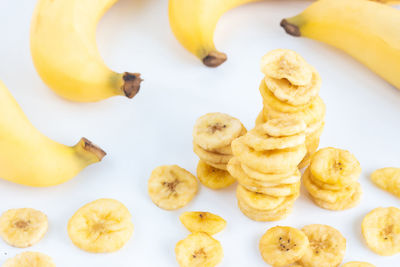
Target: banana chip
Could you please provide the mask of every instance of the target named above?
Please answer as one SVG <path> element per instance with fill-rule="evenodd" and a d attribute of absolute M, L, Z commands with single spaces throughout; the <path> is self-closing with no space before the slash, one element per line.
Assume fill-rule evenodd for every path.
<path fill-rule="evenodd" d="M 302 230 L 308 238 L 310 244 L 305 253 L 299 262 L 306 267 L 324 267 L 339 266 L 343 259 L 345 253 L 346 247 L 346 240 L 339 231 L 334 228 L 327 225 L 314 224 L 308 225 L 302 228 Z"/>
<path fill-rule="evenodd" d="M 119 201 L 112 199 L 99 199 L 83 206 L 72 216 L 68 223 L 68 234 L 73 243 L 82 250 L 95 253 L 113 252 L 122 248 L 132 236 L 134 227 L 131 219 L 131 215 L 128 209 Z"/>
<path fill-rule="evenodd" d="M 211 166 L 205 163 L 204 161 L 200 160 L 197 166 L 197 176 L 202 184 L 209 188 L 214 189 L 222 189 L 228 187 L 237 181 L 236 180 L 236 179 L 232 177 L 228 171 L 222 170 Z"/>
<path fill-rule="evenodd" d="M 259 244 L 261 255 L 265 262 L 273 266 L 280 267 L 286 266 L 294 263 L 303 257 L 306 251 L 309 246 L 309 242 L 307 236 L 301 231 L 292 227 L 276 226 L 277 227 L 270 228 L 262 237 Z"/>
<path fill-rule="evenodd" d="M 365 262 L 353 261 L 351 262 L 349 262 L 342 265 L 342 267 L 375 267 L 375 265 Z"/>
<path fill-rule="evenodd" d="M 186 238 L 180 241 L 176 244 L 175 251 L 177 261 L 181 267 L 213 267 L 218 265 L 222 261 L 223 255 L 223 250 L 220 242 L 216 240 L 209 235 L 205 233 L 201 232 L 196 232 L 198 233 L 193 233 Z"/>
<path fill-rule="evenodd" d="M 181 208 L 189 203 L 195 196 L 198 190 L 198 185 L 196 177 L 186 170 L 176 165 L 167 165 L 165 166 L 161 166 L 154 169 L 148 182 L 148 193 L 153 202 L 160 208 L 168 210 L 175 210 Z"/>
<path fill-rule="evenodd" d="M 48 227 L 48 220 L 46 215 L 40 211 L 28 208 L 22 208 L 20 209 L 12 209 L 5 212 L 1 215 L 0 220 L 0 235 L 6 243 L 12 246 L 20 248 L 24 248 L 29 247 L 39 242 L 44 236 L 47 231 Z"/>
<path fill-rule="evenodd" d="M 400 198 L 400 168 L 383 168 L 377 170 L 373 172 L 371 176 L 371 180 L 378 186 L 384 190 L 385 190 Z"/>
<path fill-rule="evenodd" d="M 365 216 L 362 222 L 362 233 L 366 242 L 367 246 L 373 251 L 378 254 L 382 256 L 389 256 L 400 253 L 400 209 L 393 207 L 389 207 L 387 208 L 377 208 L 373 210 Z"/>
<path fill-rule="evenodd" d="M 179 219 L 182 223 L 190 232 L 194 233 L 199 232 L 203 232 L 208 234 L 213 235 L 223 230 L 226 226 L 226 221 L 219 216 L 208 212 L 185 212 L 180 215 Z"/>
<path fill-rule="evenodd" d="M 36 252 L 24 252 L 19 254 L 14 257 L 7 260 L 2 266 L 3 267 L 54 267 L 56 266 L 52 259 L 48 256 L 42 253 Z"/>
<path fill-rule="evenodd" d="M 215 163 L 216 164 L 227 164 L 232 157 L 232 155 L 221 154 L 207 151 L 208 150 L 205 150 L 198 145 L 194 143 L 193 144 L 193 150 L 196 155 L 202 160 Z"/>

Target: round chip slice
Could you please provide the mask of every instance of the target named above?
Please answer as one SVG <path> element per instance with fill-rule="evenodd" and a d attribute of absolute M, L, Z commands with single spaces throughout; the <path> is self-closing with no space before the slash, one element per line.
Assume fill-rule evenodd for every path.
<path fill-rule="evenodd" d="M 360 184 L 356 182 L 355 185 L 355 190 L 353 194 L 347 198 L 341 200 L 334 203 L 327 202 L 317 198 L 312 198 L 313 202 L 320 207 L 325 209 L 332 210 L 336 211 L 349 209 L 353 208 L 359 204 L 362 194 L 361 186 Z"/>
<path fill-rule="evenodd" d="M 202 116 L 196 121 L 193 132 L 193 138 L 194 142 L 206 150 L 210 150 L 227 146 L 236 138 L 240 135 L 243 130 L 243 126 L 239 120 L 226 114 L 222 113 L 209 113 Z"/>
<path fill-rule="evenodd" d="M 226 226 L 226 221 L 219 216 L 208 212 L 183 212 L 179 218 L 181 222 L 189 231 L 193 233 L 198 232 L 203 232 L 208 234 L 213 235 L 223 230 Z"/>
<path fill-rule="evenodd" d="M 349 152 L 350 151 L 329 147 L 318 150 L 312 157 L 310 167 L 311 172 L 315 179 L 319 180 L 324 183 L 332 185 L 337 185 L 343 187 L 350 184 L 354 183 L 359 177 L 361 173 L 361 169 L 360 164 L 354 155 Z"/>
<path fill-rule="evenodd" d="M 237 199 L 245 203 L 250 207 L 255 210 L 271 210 L 277 207 L 283 203 L 286 199 L 285 197 L 276 197 L 270 196 L 263 194 L 250 191 L 238 184 L 236 193 Z"/>
<path fill-rule="evenodd" d="M 188 204 L 195 196 L 198 190 L 198 185 L 196 177 L 186 170 L 176 165 L 166 165 L 164 166 L 160 166 L 153 170 L 153 171 L 148 182 L 148 193 L 153 202 L 160 208 L 168 210 L 176 210 Z"/>
<path fill-rule="evenodd" d="M 277 226 L 269 229 L 262 237 L 259 244 L 261 255 L 265 262 L 273 266 L 279 267 L 288 265 L 294 263 L 300 259 L 304 254 L 309 246 L 309 242 L 307 236 L 301 231 L 297 229 L 290 227 L 281 226 Z"/>
<path fill-rule="evenodd" d="M 266 134 L 273 137 L 286 137 L 295 135 L 303 133 L 306 129 L 306 124 L 302 120 L 295 118 L 275 118 L 273 119 L 269 119 L 266 123 L 259 127 L 259 131 L 262 133 Z"/>
<path fill-rule="evenodd" d="M 2 266 L 3 267 L 54 267 L 56 266 L 52 258 L 42 253 L 36 252 L 22 252 L 14 257 L 7 260 Z"/>
<path fill-rule="evenodd" d="M 365 262 L 353 261 L 352 262 L 348 262 L 342 265 L 342 267 L 375 267 L 375 265 Z"/>
<path fill-rule="evenodd" d="M 209 165 L 203 161 L 201 160 L 200 160 L 197 166 L 197 176 L 202 184 L 209 188 L 214 189 L 222 189 L 228 187 L 237 181 L 235 178 L 231 176 L 229 172 L 224 170 L 218 169 Z"/>
<path fill-rule="evenodd" d="M 261 64 L 261 71 L 267 76 L 277 79 L 287 79 L 291 83 L 295 85 L 305 85 L 309 84 L 312 78 L 312 73 L 313 69 L 311 67 L 299 54 L 294 51 L 286 49 L 276 49 L 269 52 L 262 57 Z"/>
<path fill-rule="evenodd" d="M 68 223 L 68 234 L 74 245 L 87 252 L 98 253 L 113 252 L 122 248 L 132 236 L 134 227 L 130 217 L 132 217 L 128 209 L 119 201 L 112 199 L 98 199 L 83 206 L 72 216 Z"/>
<path fill-rule="evenodd" d="M 221 154 L 207 151 L 202 148 L 198 145 L 194 143 L 193 144 L 193 150 L 196 155 L 202 160 L 215 163 L 218 164 L 225 164 L 229 162 L 229 161 L 232 157 L 232 155 Z"/>
<path fill-rule="evenodd" d="M 223 255 L 223 250 L 220 242 L 216 240 L 207 234 L 202 232 L 199 232 L 190 234 L 187 238 L 180 241 L 176 244 L 175 251 L 177 261 L 181 267 L 213 267 L 217 265 L 222 261 Z"/>
<path fill-rule="evenodd" d="M 277 174 L 269 173 L 263 173 L 251 168 L 245 164 L 241 163 L 241 167 L 242 169 L 248 176 L 258 180 L 267 182 L 271 182 L 283 179 L 287 179 L 294 176 L 298 177 L 301 176 L 301 175 L 297 168 L 284 173 L 275 173 Z"/>
<path fill-rule="evenodd" d="M 400 168 L 393 168 L 387 167 L 389 168 L 385 168 L 379 169 L 375 171 L 371 174 L 371 180 L 378 186 L 382 189 L 387 191 L 400 198 Z"/>
<path fill-rule="evenodd" d="M 39 242 L 44 236 L 47 231 L 48 227 L 48 220 L 46 215 L 42 212 L 34 209 L 28 208 L 22 208 L 20 209 L 12 209 L 5 212 L 1 215 L 0 220 L 0 235 L 3 240 L 10 245 L 16 247 L 20 248 L 24 248 L 29 247 Z"/>
<path fill-rule="evenodd" d="M 305 226 L 302 230 L 308 238 L 310 244 L 305 253 L 299 262 L 304 266 L 315 267 L 324 267 L 339 266 L 343 259 L 345 253 L 346 247 L 346 240 L 340 232 L 331 226 L 318 224 L 313 224 Z"/>
<path fill-rule="evenodd" d="M 232 148 L 233 154 L 239 158 L 242 163 L 258 171 L 268 173 L 286 173 L 290 170 L 296 169 L 298 164 L 299 164 L 306 154 L 306 149 L 305 144 L 291 148 L 277 150 L 263 151 L 256 151 L 245 144 L 242 137 L 235 139 L 232 143 Z"/>
<path fill-rule="evenodd" d="M 395 254 L 400 253 L 400 209 L 393 207 L 389 207 L 385 208 L 377 208 L 373 210 L 365 216 L 362 222 L 362 233 L 366 242 L 367 246 L 373 251 L 378 254 L 382 256 L 390 256 Z"/>

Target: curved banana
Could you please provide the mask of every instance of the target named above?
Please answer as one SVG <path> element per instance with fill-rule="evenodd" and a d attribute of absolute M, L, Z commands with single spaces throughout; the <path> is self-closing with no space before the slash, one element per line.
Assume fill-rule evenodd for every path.
<path fill-rule="evenodd" d="M 224 13 L 236 7 L 247 3 L 260 1 L 262 0 L 176 0 L 169 0 L 169 19 L 172 30 L 179 42 L 189 51 L 200 59 L 207 66 L 212 67 L 216 67 L 225 62 L 227 58 L 226 54 L 218 51 L 215 47 L 213 40 L 214 32 L 218 21 Z"/>
<path fill-rule="evenodd" d="M 58 94 L 67 99 L 80 102 L 94 102 L 118 95 L 124 95 L 131 98 L 139 91 L 141 80 L 139 73 L 115 73 L 107 67 L 100 56 L 97 46 L 95 35 L 97 23 L 102 16 L 117 0 L 99 0 L 95 1 L 89 0 L 39 0 L 34 13 L 31 25 L 31 52 L 36 70 L 44 82 Z"/>
<path fill-rule="evenodd" d="M 89 165 L 100 161 L 106 154 L 105 152 L 83 137 L 76 146 L 71 147 L 60 144 L 48 138 L 39 132 L 28 120 L 16 101 L 3 83 L 0 81 L 0 118 L 0 178 L 23 185 L 40 187 L 57 185 L 67 181 L 74 177 L 83 169 Z"/>
<path fill-rule="evenodd" d="M 394 86 L 400 89 L 400 10 L 384 5 L 365 0 L 319 0 L 311 5 L 299 15 L 286 19 L 282 20 L 281 25 L 288 33 L 294 36 L 303 36 L 327 43 L 346 52 L 386 80 Z"/>

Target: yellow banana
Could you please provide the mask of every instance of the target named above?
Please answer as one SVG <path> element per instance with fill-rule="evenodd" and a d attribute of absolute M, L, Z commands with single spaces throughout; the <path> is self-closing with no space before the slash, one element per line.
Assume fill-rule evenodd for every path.
<path fill-rule="evenodd" d="M 0 118 L 0 178 L 20 184 L 39 187 L 56 185 L 67 181 L 75 176 L 83 169 L 89 165 L 98 162 L 104 157 L 106 153 L 83 137 L 78 144 L 72 147 L 66 146 L 58 143 L 48 138 L 39 132 L 28 120 L 16 101 L 3 83 L 0 81 Z"/>
<path fill-rule="evenodd" d="M 105 64 L 99 54 L 95 37 L 96 27 L 99 20 L 103 15 L 117 0 L 99 0 L 95 1 L 89 0 L 39 0 L 34 13 L 31 25 L 31 52 L 35 68 L 44 82 L 58 94 L 67 99 L 80 102 L 94 102 L 118 95 L 124 95 L 130 98 L 136 95 L 140 87 L 141 79 L 139 73 L 116 73 L 109 69 Z"/>
<path fill-rule="evenodd" d="M 384 5 L 365 0 L 319 0 L 311 5 L 299 15 L 286 19 L 282 20 L 281 25 L 288 33 L 294 36 L 302 36 L 307 37 L 327 43 L 346 52 L 365 65 L 400 90 L 400 10 Z"/>
<path fill-rule="evenodd" d="M 224 13 L 236 7 L 247 3 L 260 1 L 262 0 L 176 0 L 169 0 L 169 19 L 172 30 L 179 42 L 189 51 L 200 59 L 207 66 L 212 67 L 216 67 L 225 62 L 227 58 L 226 54 L 218 51 L 215 47 L 213 40 L 214 32 L 218 21 Z"/>

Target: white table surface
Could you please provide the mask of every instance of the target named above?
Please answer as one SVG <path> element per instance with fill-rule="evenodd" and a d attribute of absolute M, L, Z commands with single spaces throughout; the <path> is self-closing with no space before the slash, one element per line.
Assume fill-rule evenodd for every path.
<path fill-rule="evenodd" d="M 328 224 L 338 229 L 347 238 L 347 248 L 344 262 L 352 260 L 364 260 L 381 267 L 399 265 L 400 255 L 385 258 L 372 253 L 364 244 L 360 227 L 363 216 L 374 208 L 381 206 L 399 206 L 399 199 L 375 187 L 369 180 L 370 173 L 379 167 L 400 166 L 400 92 L 347 55 L 326 45 L 304 38 L 294 38 L 285 34 L 279 25 L 280 19 L 297 14 L 308 5 L 308 1 L 272 1 L 248 5 L 229 12 L 220 21 L 215 36 L 217 47 L 228 54 L 229 60 L 217 69 L 206 68 L 197 59 L 182 48 L 169 29 L 166 0 L 120 0 L 99 23 L 97 40 L 101 54 L 112 70 L 141 72 L 144 79 L 140 93 L 133 100 L 117 97 L 99 103 L 87 104 L 67 102 L 56 95 L 42 83 L 32 64 L 29 48 L 29 27 L 35 0 L 0 0 L 0 76 L 35 126 L 48 136 L 60 142 L 71 145 L 78 141 L 81 136 L 85 136 L 106 150 L 109 155 L 100 163 L 89 167 L 74 179 L 62 185 L 50 188 L 29 188 L 0 180 L 0 213 L 10 208 L 33 207 L 48 214 L 50 226 L 45 238 L 38 244 L 28 249 L 11 248 L 0 239 L 0 265 L 9 257 L 26 250 L 39 251 L 51 256 L 59 267 L 82 266 L 104 267 L 153 266 L 161 267 L 177 266 L 174 253 L 175 243 L 189 234 L 177 217 L 184 211 L 199 210 L 215 212 L 227 220 L 227 228 L 215 236 L 223 245 L 225 257 L 220 266 L 266 266 L 258 252 L 258 240 L 267 229 L 276 225 L 299 227 L 313 223 Z M 194 173 L 198 159 L 192 151 L 192 129 L 195 119 L 208 112 L 225 112 L 239 118 L 249 130 L 254 126 L 254 121 L 263 104 L 257 88 L 262 77 L 259 69 L 260 58 L 267 52 L 276 48 L 289 48 L 301 53 L 320 73 L 323 80 L 321 95 L 327 106 L 326 126 L 321 141 L 321 147 L 332 146 L 351 150 L 359 160 L 363 169 L 360 179 L 364 193 L 361 204 L 351 210 L 336 212 L 324 210 L 314 205 L 302 189 L 302 196 L 296 201 L 293 212 L 287 219 L 277 222 L 254 222 L 245 217 L 236 207 L 235 186 L 221 191 L 212 191 L 202 186 L 194 201 L 179 211 L 163 211 L 153 204 L 147 194 L 147 181 L 153 168 L 166 164 L 178 164 Z M 75 247 L 68 237 L 66 229 L 67 221 L 78 208 L 93 200 L 106 197 L 121 200 L 132 212 L 135 229 L 133 237 L 121 251 L 109 254 L 89 254 Z"/>

